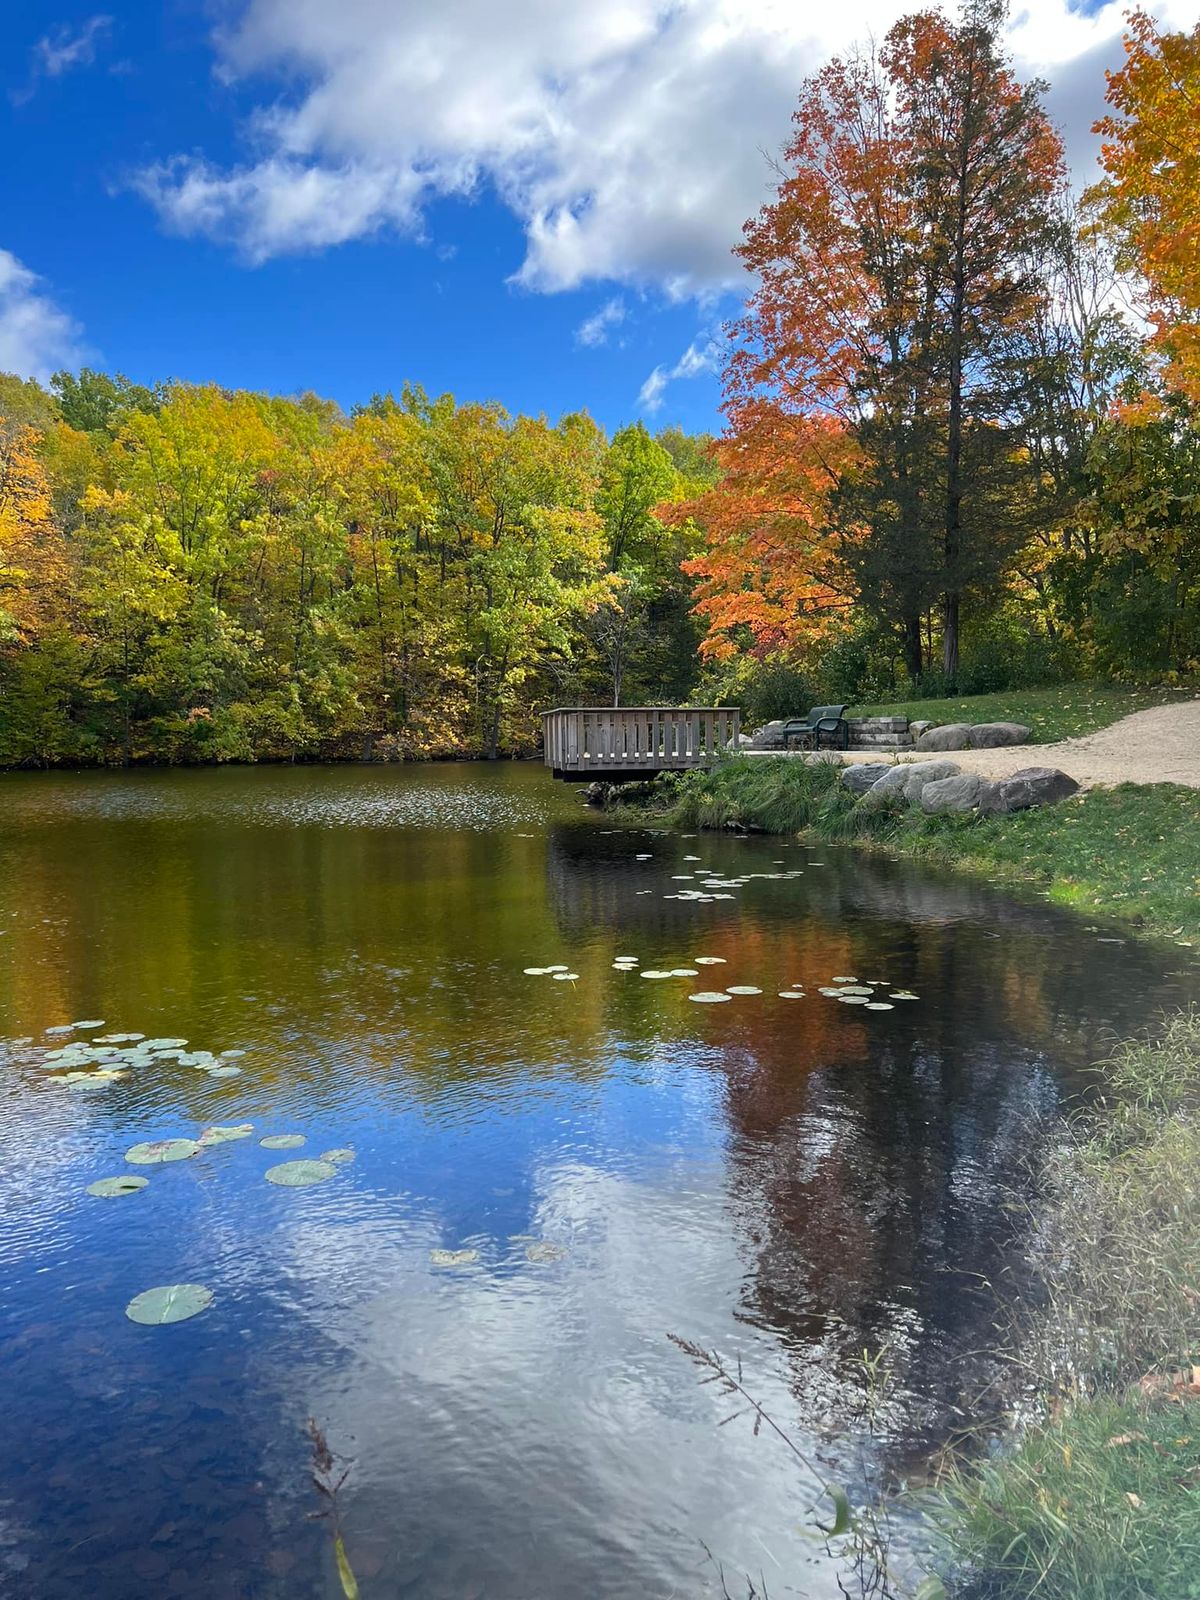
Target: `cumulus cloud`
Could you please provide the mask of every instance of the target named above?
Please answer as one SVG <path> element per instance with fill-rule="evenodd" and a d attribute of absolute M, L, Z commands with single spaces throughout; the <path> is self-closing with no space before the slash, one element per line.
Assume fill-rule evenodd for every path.
<path fill-rule="evenodd" d="M 219 74 L 228 82 L 279 84 L 278 98 L 263 101 L 246 129 L 247 161 L 231 171 L 179 156 L 140 174 L 138 186 L 171 228 L 232 240 L 254 262 L 281 253 L 317 249 L 389 228 L 419 234 L 423 205 L 439 194 L 469 195 L 486 183 L 523 223 L 527 249 L 514 277 L 530 290 L 556 291 L 602 280 L 656 288 L 677 299 L 715 294 L 740 282 L 740 269 L 731 254 L 743 223 L 769 195 L 771 176 L 765 157 L 785 142 L 799 81 L 834 51 L 882 34 L 912 0 L 855 0 L 841 7 L 799 7 L 790 0 L 594 0 L 589 6 L 546 6 L 543 0 L 443 0 L 435 7 L 398 6 L 394 0 L 244 0 L 216 38 Z M 1015 15 L 1008 39 L 1022 70 L 1063 83 L 1053 107 L 1065 119 L 1072 159 L 1082 168 L 1094 152 L 1088 125 L 1103 107 L 1103 66 L 1118 63 L 1126 0 L 1105 0 L 1087 13 L 1072 0 L 1041 0 Z M 1159 0 L 1150 7 L 1169 25 L 1191 25 L 1196 0 Z"/>
<path fill-rule="evenodd" d="M 9 251 L 0 248 L 0 370 L 44 381 L 55 368 L 76 363 L 79 356 L 79 327 L 40 287 L 40 280 Z"/>
<path fill-rule="evenodd" d="M 618 297 L 610 299 L 580 325 L 576 333 L 577 343 L 594 348 L 606 344 L 611 330 L 625 321 L 626 313 L 624 301 Z"/>
<path fill-rule="evenodd" d="M 638 403 L 643 410 L 652 414 L 660 410 L 663 404 L 666 389 L 672 381 L 712 374 L 719 370 L 722 349 L 714 337 L 708 336 L 692 342 L 673 367 L 655 366 L 639 390 Z"/>

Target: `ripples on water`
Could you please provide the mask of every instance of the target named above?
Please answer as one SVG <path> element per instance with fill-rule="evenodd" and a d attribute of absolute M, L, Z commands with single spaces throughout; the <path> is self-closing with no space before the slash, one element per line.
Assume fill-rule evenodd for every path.
<path fill-rule="evenodd" d="M 719 1593 L 702 1540 L 734 1571 L 763 1572 L 771 1594 L 834 1592 L 833 1572 L 796 1528 L 806 1489 L 788 1456 L 734 1424 L 664 1336 L 670 1330 L 742 1359 L 751 1388 L 837 1473 L 853 1477 L 856 1453 L 836 1441 L 857 1393 L 859 1351 L 888 1341 L 910 1403 L 883 1447 L 886 1467 L 903 1470 L 973 1386 L 969 1363 L 996 1312 L 977 1276 L 996 1266 L 1012 1225 L 1004 1193 L 1079 1067 L 1160 1007 L 1194 994 L 1194 975 L 1133 944 L 1106 945 L 1066 915 L 915 869 L 767 841 L 657 837 L 582 814 L 575 796 L 530 767 L 303 769 L 8 778 L 0 788 L 0 1275 L 6 1442 L 0 1465 L 0 1592 L 39 1600 L 336 1596 L 338 1583 L 307 1475 L 307 1416 L 355 1463 L 346 1491 L 345 1536 L 365 1595 L 550 1600 Z M 222 1081 L 168 1059 L 101 1089 L 48 1086 L 43 1029 L 87 1017 L 214 1051 L 244 1048 L 243 1076 Z M 304 1156 L 352 1144 L 355 1164 L 312 1190 L 273 1188 L 258 1136 L 304 1133 Z M 133 1326 L 122 1309 L 141 1288 L 176 1281 L 207 1283 L 216 1303 L 195 1321 L 157 1330 Z M 257 1135 L 168 1167 L 124 1168 L 129 1144 L 248 1119 Z M 730 903 L 666 900 L 691 853 L 721 876 L 800 869 L 801 877 L 751 879 Z M 912 987 L 921 1001 L 869 1016 L 814 993 L 838 973 Z M 696 980 L 648 981 L 610 969 L 619 953 L 671 967 L 702 953 L 727 957 Z M 149 1189 L 111 1202 L 85 1196 L 89 1181 L 124 1170 L 145 1172 Z M 739 983 L 766 991 L 709 1008 L 688 1004 L 688 989 Z M 569 962 L 578 984 L 522 976 L 523 966 Z M 471 1266 L 436 1269 L 431 1250 L 477 1250 Z M 541 1240 L 564 1247 L 561 1260 L 529 1260 Z M 775 997 L 800 982 L 809 999 Z"/>

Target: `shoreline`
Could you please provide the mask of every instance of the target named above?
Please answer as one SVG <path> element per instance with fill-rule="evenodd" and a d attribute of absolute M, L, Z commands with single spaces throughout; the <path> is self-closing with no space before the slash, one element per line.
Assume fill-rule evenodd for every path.
<path fill-rule="evenodd" d="M 902 859 L 922 860 L 985 878 L 994 885 L 1034 889 L 1056 903 L 1121 923 L 1135 932 L 1192 948 L 1200 937 L 1200 790 L 1176 784 L 1097 786 L 1058 803 L 996 817 L 926 815 L 917 808 L 864 810 L 841 782 L 841 764 L 800 762 L 788 757 L 734 757 L 710 770 L 656 781 L 645 799 L 615 802 L 618 810 L 654 815 L 669 826 L 706 831 L 760 832 L 864 849 Z"/>

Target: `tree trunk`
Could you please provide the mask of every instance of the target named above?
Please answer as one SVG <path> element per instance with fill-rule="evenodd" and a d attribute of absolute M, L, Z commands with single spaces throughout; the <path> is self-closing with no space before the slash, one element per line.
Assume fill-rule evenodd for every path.
<path fill-rule="evenodd" d="M 957 592 L 946 592 L 943 601 L 943 669 L 948 687 L 953 687 L 956 681 L 959 668 L 959 620 L 960 598 Z"/>
<path fill-rule="evenodd" d="M 905 670 L 910 680 L 915 681 L 920 677 L 923 669 L 923 662 L 921 628 L 921 619 L 920 614 L 906 618 L 903 626 Z"/>

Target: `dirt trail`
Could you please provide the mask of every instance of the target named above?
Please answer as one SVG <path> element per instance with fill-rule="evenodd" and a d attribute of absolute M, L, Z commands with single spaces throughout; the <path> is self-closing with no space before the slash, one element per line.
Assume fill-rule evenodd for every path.
<path fill-rule="evenodd" d="M 1173 783 L 1200 788 L 1200 700 L 1140 710 L 1090 735 L 1049 744 L 1028 745 L 991 750 L 905 753 L 903 759 L 944 759 L 992 778 L 1002 778 L 1017 770 L 1034 765 L 1056 767 L 1066 772 L 1084 787 L 1111 786 L 1121 783 Z M 842 759 L 858 762 L 881 759 L 867 752 L 853 752 Z"/>

